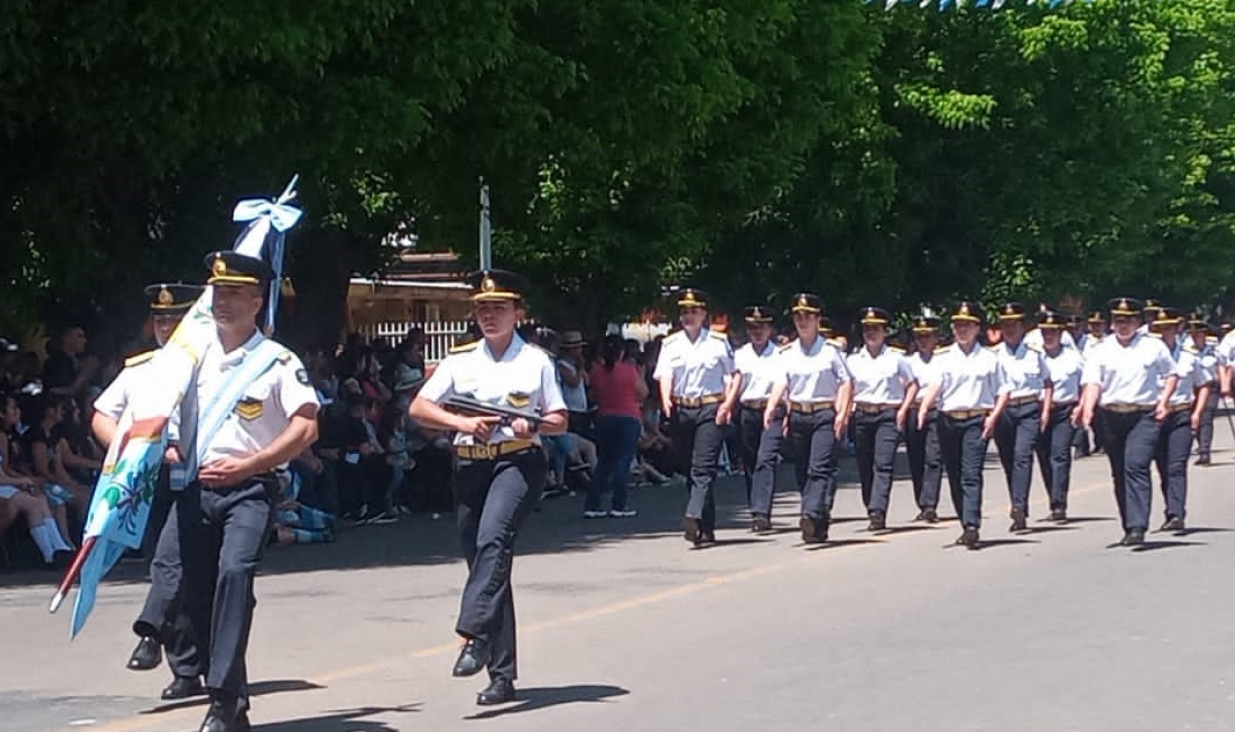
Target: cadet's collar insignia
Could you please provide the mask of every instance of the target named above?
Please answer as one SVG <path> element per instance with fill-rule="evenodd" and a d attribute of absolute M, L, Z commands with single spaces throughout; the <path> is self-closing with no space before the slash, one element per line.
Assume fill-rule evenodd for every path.
<path fill-rule="evenodd" d="M 157 303 L 162 306 L 166 306 L 171 305 L 174 301 L 174 297 L 165 285 L 161 287 L 157 296 Z"/>
<path fill-rule="evenodd" d="M 510 404 L 512 406 L 518 409 L 522 409 L 528 407 L 531 402 L 531 398 L 530 394 L 518 392 L 512 392 L 507 395 L 507 400 Z"/>
<path fill-rule="evenodd" d="M 212 275 L 215 277 L 223 277 L 227 276 L 228 272 L 226 263 L 221 255 L 216 257 L 212 265 Z"/>
<path fill-rule="evenodd" d="M 481 290 L 486 293 L 493 293 L 496 289 L 496 283 L 491 277 L 486 276 L 482 279 L 481 286 Z"/>

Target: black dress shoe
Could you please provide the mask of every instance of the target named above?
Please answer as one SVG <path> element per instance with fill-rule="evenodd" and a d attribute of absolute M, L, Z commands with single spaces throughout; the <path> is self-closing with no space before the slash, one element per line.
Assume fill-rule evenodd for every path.
<path fill-rule="evenodd" d="M 1062 523 L 1067 521 L 1066 509 L 1060 508 L 1053 508 L 1051 512 L 1049 520 L 1053 522 Z"/>
<path fill-rule="evenodd" d="M 755 514 L 752 523 L 752 531 L 756 533 L 764 533 L 772 531 L 772 526 L 768 516 L 761 514 Z"/>
<path fill-rule="evenodd" d="M 159 666 L 162 661 L 162 650 L 158 641 L 150 637 L 142 637 L 133 651 L 126 667 L 131 670 L 150 670 Z"/>
<path fill-rule="evenodd" d="M 1185 529 L 1185 524 L 1183 519 L 1178 517 L 1168 517 L 1160 530 L 1164 532 L 1171 531 L 1181 531 Z"/>
<path fill-rule="evenodd" d="M 490 648 L 484 640 L 477 638 L 467 640 L 460 652 L 452 671 L 453 677 L 467 677 L 477 674 L 486 667 L 490 659 Z"/>
<path fill-rule="evenodd" d="M 1012 522 L 1009 531 L 1013 533 L 1019 533 L 1028 531 L 1027 522 L 1026 510 L 1017 508 L 1012 510 L 1011 514 Z"/>
<path fill-rule="evenodd" d="M 939 518 L 935 508 L 927 508 L 922 511 L 923 519 L 926 523 L 935 524 L 939 522 Z"/>
<path fill-rule="evenodd" d="M 238 710 L 234 704 L 227 704 L 217 701 L 213 701 L 200 727 L 198 732 L 250 732 L 251 727 L 245 710 Z"/>
<path fill-rule="evenodd" d="M 688 517 L 684 517 L 683 522 L 683 535 L 685 540 L 694 544 L 698 544 L 700 540 L 700 536 L 701 532 L 699 519 Z"/>
<path fill-rule="evenodd" d="M 515 701 L 515 688 L 512 681 L 501 677 L 493 679 L 485 689 L 478 693 L 476 703 L 481 706 L 495 705 Z"/>
<path fill-rule="evenodd" d="M 197 677 L 184 677 L 176 676 L 170 684 L 162 690 L 161 697 L 164 700 L 177 700 L 201 695 L 205 693 L 205 690 Z"/>
<path fill-rule="evenodd" d="M 971 550 L 978 548 L 979 540 L 979 532 L 977 528 L 973 527 L 965 527 L 962 534 L 958 538 L 955 543 L 958 545 L 965 546 Z"/>
<path fill-rule="evenodd" d="M 825 519 L 818 519 L 807 515 L 803 515 L 800 520 L 800 524 L 801 535 L 804 542 L 809 544 L 822 543 L 826 541 L 827 536 L 828 525 Z"/>
<path fill-rule="evenodd" d="M 870 522 L 868 528 L 869 531 L 882 531 L 886 529 L 886 517 L 884 513 L 876 511 L 869 514 Z"/>
<path fill-rule="evenodd" d="M 1208 466 L 1212 465 L 1210 457 L 1206 456 L 1199 457 L 1194 463 L 1194 465 L 1199 466 Z"/>
<path fill-rule="evenodd" d="M 1126 533 L 1120 543 L 1121 546 L 1135 546 L 1142 545 L 1145 539 L 1144 534 L 1144 530 L 1136 529 L 1126 531 Z"/>

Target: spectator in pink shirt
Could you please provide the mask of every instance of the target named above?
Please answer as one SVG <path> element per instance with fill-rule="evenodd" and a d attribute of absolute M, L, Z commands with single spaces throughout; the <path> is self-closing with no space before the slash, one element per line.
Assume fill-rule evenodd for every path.
<path fill-rule="evenodd" d="M 598 407 L 595 424 L 598 462 L 586 500 L 584 518 L 621 517 L 633 517 L 637 513 L 627 506 L 627 485 L 638 439 L 641 431 L 641 405 L 649 393 L 641 365 L 633 365 L 623 360 L 625 345 L 620 335 L 610 334 L 603 341 L 603 362 L 594 364 L 589 375 L 595 401 Z M 611 510 L 607 513 L 601 510 L 601 496 L 611 480 L 613 484 Z"/>

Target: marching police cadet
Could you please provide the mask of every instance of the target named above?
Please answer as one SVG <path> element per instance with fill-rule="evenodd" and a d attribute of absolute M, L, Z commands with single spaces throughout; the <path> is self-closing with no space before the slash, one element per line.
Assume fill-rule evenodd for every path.
<path fill-rule="evenodd" d="M 534 508 L 545 485 L 548 466 L 539 435 L 564 433 L 567 423 L 566 408 L 552 360 L 546 352 L 525 342 L 516 332 L 516 324 L 525 316 L 526 281 L 518 275 L 504 270 L 485 270 L 470 275 L 481 339 L 457 348 L 440 364 L 409 407 L 410 416 L 426 427 L 454 432 L 456 458 L 455 487 L 458 532 L 468 569 L 456 631 L 465 641 L 452 672 L 455 677 L 469 677 L 488 667 L 490 683 L 476 698 L 479 705 L 500 704 L 514 699 L 517 672 L 516 624 L 511 581 L 514 546 L 520 529 Z M 441 405 L 453 396 L 464 396 L 495 405 L 540 412 L 539 426 L 521 417 L 505 422 L 497 416 L 464 416 L 450 412 Z"/>
<path fill-rule="evenodd" d="M 1201 388 L 1205 386 L 1208 390 L 1203 401 L 1200 424 L 1197 430 L 1197 459 L 1194 464 L 1200 466 L 1211 466 L 1211 451 L 1213 435 L 1213 423 L 1220 397 L 1219 378 L 1219 362 L 1216 338 L 1210 335 L 1210 328 L 1202 313 L 1197 311 L 1189 318 L 1189 330 L 1191 342 L 1185 347 L 1197 360 L 1201 373 L 1202 381 L 1196 388 L 1196 401 L 1201 402 Z"/>
<path fill-rule="evenodd" d="M 936 356 L 939 379 L 927 386 L 919 412 L 919 429 L 925 428 L 928 413 L 938 403 L 940 448 L 949 481 L 953 504 L 964 530 L 955 543 L 973 549 L 979 548 L 983 483 L 983 466 L 988 444 L 1009 398 L 1008 386 L 1001 361 L 994 351 L 977 343 L 983 315 L 977 305 L 961 301 L 951 313 L 952 331 L 956 342 L 947 351 Z"/>
<path fill-rule="evenodd" d="M 1142 545 L 1149 522 L 1151 501 L 1150 464 L 1154 458 L 1161 424 L 1169 414 L 1169 404 L 1178 383 L 1177 366 L 1163 342 L 1140 332 L 1142 309 L 1140 302 L 1130 296 L 1110 300 L 1113 333 L 1087 355 L 1082 380 L 1084 390 L 1082 419 L 1086 427 L 1093 426 L 1096 413 L 1103 414 L 1101 439 L 1111 465 L 1115 497 L 1125 532 L 1121 546 Z"/>
<path fill-rule="evenodd" d="M 1192 444 L 1194 431 L 1198 428 L 1208 395 L 1205 376 L 1194 354 L 1188 350 L 1180 337 L 1184 319 L 1183 312 L 1173 307 L 1161 307 L 1152 325 L 1153 330 L 1161 339 L 1177 366 L 1174 373 L 1179 381 L 1168 403 L 1168 414 L 1161 424 L 1155 457 L 1165 508 L 1166 519 L 1161 531 L 1179 531 L 1185 528 L 1187 489 L 1187 463 Z"/>
<path fill-rule="evenodd" d="M 1087 331 L 1078 342 L 1078 347 L 1084 356 L 1090 350 L 1101 343 L 1107 331 L 1106 317 L 1101 310 L 1095 310 L 1090 312 L 1086 320 Z"/>
<path fill-rule="evenodd" d="M 852 378 L 854 411 L 852 421 L 863 501 L 868 513 L 870 531 L 885 530 L 897 444 L 919 387 L 909 362 L 902 353 L 886 344 L 887 327 L 891 320 L 887 311 L 877 307 L 866 307 L 859 316 L 864 346 L 846 358 L 846 364 Z"/>
<path fill-rule="evenodd" d="M 270 529 L 272 506 L 279 489 L 275 472 L 316 440 L 318 399 L 300 359 L 259 332 L 256 323 L 272 271 L 262 260 L 230 251 L 219 251 L 207 257 L 217 338 L 204 349 L 191 393 L 200 415 L 195 446 L 181 443 L 186 460 L 201 452 L 200 467 L 176 505 L 185 597 L 196 638 L 209 641 L 205 685 L 212 700 L 200 732 L 239 732 L 248 730 L 248 695 L 245 656 L 252 621 L 254 576 Z M 218 405 L 227 412 L 212 435 L 203 433 Z"/>
<path fill-rule="evenodd" d="M 1066 347 L 1062 342 L 1061 334 L 1064 328 L 1064 317 L 1051 309 L 1041 313 L 1038 328 L 1043 334 L 1044 354 L 1053 387 L 1053 401 L 1049 410 L 1043 407 L 1048 417 L 1047 428 L 1037 445 L 1037 456 L 1050 503 L 1050 521 L 1066 522 L 1074 437 L 1081 419 L 1080 396 L 1080 384 L 1084 361 L 1079 349 Z"/>
<path fill-rule="evenodd" d="M 738 402 L 740 406 L 739 427 L 748 498 L 752 519 L 752 531 L 765 533 L 773 528 L 770 522 L 776 472 L 783 438 L 783 406 L 777 405 L 781 412 L 772 427 L 764 428 L 763 417 L 774 384 L 775 374 L 772 366 L 777 348 L 771 341 L 773 316 L 771 310 L 764 306 L 750 306 L 745 309 L 744 316 L 749 342 L 736 351 L 734 358 L 740 381 Z"/>
<path fill-rule="evenodd" d="M 1011 502 L 1011 532 L 1027 532 L 1028 504 L 1035 450 L 1040 436 L 1047 428 L 1053 404 L 1053 388 L 1048 367 L 1040 349 L 1024 342 L 1026 311 L 1021 303 L 1006 303 L 1001 307 L 999 317 L 1001 341 L 994 349 L 1001 363 L 1008 393 L 1008 401 L 994 432 L 994 438 L 1008 485 Z"/>
<path fill-rule="evenodd" d="M 682 330 L 664 339 L 653 375 L 659 385 L 662 413 L 670 422 L 670 438 L 679 460 L 690 479 L 689 497 L 683 521 L 684 538 L 696 546 L 715 541 L 715 507 L 713 490 L 724 436 L 723 427 L 730 422 L 732 410 L 741 382 L 735 366 L 732 348 L 723 333 L 707 328 L 707 294 L 700 290 L 686 287 L 681 293 L 678 302 Z"/>
<path fill-rule="evenodd" d="M 919 392 L 906 422 L 906 448 L 915 499 L 919 512 L 915 520 L 930 523 L 938 523 L 937 511 L 942 475 L 942 467 L 938 431 L 938 409 L 932 408 L 926 416 L 923 428 L 918 428 L 924 390 L 940 378 L 937 370 L 939 354 L 949 347 L 938 348 L 940 319 L 933 316 L 921 315 L 915 319 L 912 328 L 916 349 L 909 357 L 910 365 L 919 386 Z"/>
<path fill-rule="evenodd" d="M 798 485 L 802 493 L 800 527 L 803 540 L 808 544 L 826 541 L 835 491 L 835 442 L 846 434 L 853 387 L 843 353 L 819 332 L 822 309 L 822 298 L 810 292 L 796 294 L 791 309 L 797 339 L 779 349 L 776 358 L 776 381 L 764 417 L 764 426 L 768 430 L 778 423 L 778 407 L 784 399 L 788 399 L 788 412 L 783 428 L 790 441 Z"/>
<path fill-rule="evenodd" d="M 160 694 L 164 700 L 176 700 L 204 693 L 200 680 L 201 671 L 197 643 L 184 610 L 181 589 L 182 572 L 175 505 L 182 492 L 183 484 L 172 485 L 166 465 L 160 474 L 146 529 L 146 545 L 156 542 L 150 567 L 150 584 L 144 606 L 132 628 L 139 640 L 126 666 L 131 670 L 148 670 L 159 666 L 164 650 L 174 679 Z M 141 387 L 143 379 L 150 379 L 149 366 L 155 353 L 151 350 L 126 359 L 124 369 L 94 402 L 93 431 L 104 448 L 112 442 L 132 392 Z M 167 343 L 183 316 L 202 294 L 203 287 L 178 283 L 158 283 L 145 288 L 155 342 L 160 349 Z M 178 436 L 178 412 L 171 416 L 169 428 L 169 451 L 174 457 Z"/>
<path fill-rule="evenodd" d="M 1026 321 L 1027 331 L 1023 339 L 1026 344 L 1037 350 L 1041 351 L 1044 346 L 1044 334 L 1036 325 L 1047 312 L 1055 312 L 1054 308 L 1044 303 L 1040 303 L 1037 312 L 1037 321 L 1031 321 L 1027 316 Z M 1061 330 L 1061 344 L 1067 348 L 1078 348 L 1077 343 L 1069 329 Z"/>

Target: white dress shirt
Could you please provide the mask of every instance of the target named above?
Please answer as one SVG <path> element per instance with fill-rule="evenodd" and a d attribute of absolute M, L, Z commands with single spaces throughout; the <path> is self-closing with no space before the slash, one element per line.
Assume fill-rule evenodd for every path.
<path fill-rule="evenodd" d="M 567 410 L 558 381 L 554 364 L 547 352 L 528 344 L 516 334 L 500 359 L 496 359 L 483 339 L 449 355 L 439 363 L 433 374 L 422 387 L 419 396 L 439 405 L 453 396 L 465 396 L 493 405 L 538 410 L 542 415 Z M 491 433 L 489 443 L 493 444 L 516 439 L 512 427 L 502 426 Z M 474 445 L 473 435 L 457 433 L 453 443 L 457 445 Z M 534 434 L 531 441 L 540 443 L 540 435 Z"/>
<path fill-rule="evenodd" d="M 937 361 L 941 387 L 935 402 L 942 413 L 958 410 L 992 409 L 1002 389 L 1006 389 L 1006 380 L 1000 360 L 993 350 L 975 343 L 967 354 L 958 344 L 936 353 L 933 361 Z"/>
<path fill-rule="evenodd" d="M 692 342 L 684 330 L 671 335 L 663 341 L 653 376 L 658 381 L 667 376 L 672 376 L 672 396 L 691 399 L 722 394 L 725 388 L 725 379 L 736 371 L 733 351 L 725 335 L 705 328 L 701 330 L 699 336 Z"/>
<path fill-rule="evenodd" d="M 1014 399 L 1039 395 L 1050 381 L 1050 373 L 1041 351 L 1023 340 L 1016 348 L 1011 348 L 1006 342 L 992 346 L 1000 361 L 1010 398 Z"/>
<path fill-rule="evenodd" d="M 1107 337 L 1087 355 L 1082 378 L 1083 385 L 1096 384 L 1101 386 L 1099 405 L 1135 405 L 1150 407 L 1155 405 L 1160 394 L 1161 380 L 1177 371 L 1178 366 L 1160 339 L 1137 332 L 1125 347 L 1115 336 Z"/>
<path fill-rule="evenodd" d="M 916 379 L 909 362 L 902 353 L 890 348 L 885 343 L 874 357 L 864 344 L 857 352 L 847 356 L 846 364 L 854 382 L 854 404 L 886 406 L 891 405 L 899 405 L 904 399 L 907 386 Z"/>
<path fill-rule="evenodd" d="M 1081 378 L 1084 368 L 1085 360 L 1080 350 L 1076 348 L 1061 347 L 1057 355 L 1053 356 L 1048 352 L 1043 353 L 1050 375 L 1050 379 L 1053 385 L 1053 401 L 1056 405 L 1073 403 L 1079 400 L 1081 389 Z"/>
<path fill-rule="evenodd" d="M 837 347 L 820 336 L 816 338 L 808 348 L 804 348 L 798 339 L 778 349 L 775 366 L 777 382 L 787 384 L 786 396 L 791 403 L 808 404 L 836 399 L 840 385 L 851 380 L 844 356 Z"/>
<path fill-rule="evenodd" d="M 737 349 L 734 358 L 736 370 L 741 374 L 742 382 L 739 399 L 742 402 L 753 402 L 766 401 L 771 394 L 776 379 L 775 364 L 776 345 L 769 340 L 758 353 L 750 342 Z"/>

